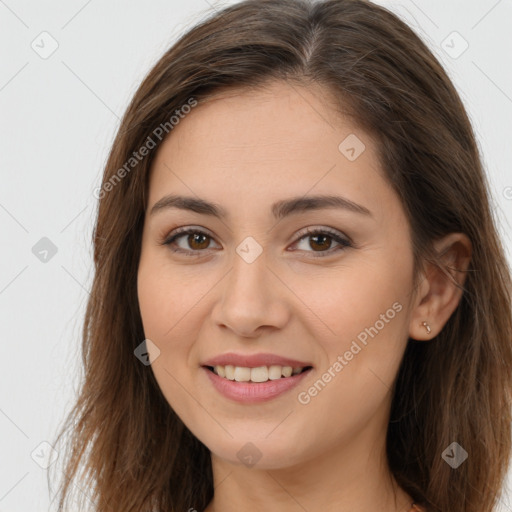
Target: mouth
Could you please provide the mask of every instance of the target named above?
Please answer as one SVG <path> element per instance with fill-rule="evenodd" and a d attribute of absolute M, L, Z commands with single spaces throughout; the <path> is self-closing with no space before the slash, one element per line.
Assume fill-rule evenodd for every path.
<path fill-rule="evenodd" d="M 277 365 L 248 367 L 229 365 L 203 365 L 202 368 L 209 381 L 219 393 L 229 400 L 245 404 L 255 404 L 272 400 L 286 395 L 302 381 L 307 378 L 308 374 L 313 370 L 313 366 L 283 366 Z"/>
<path fill-rule="evenodd" d="M 294 376 L 307 372 L 312 369 L 312 366 L 297 367 L 276 365 L 252 367 L 245 367 L 230 365 L 217 365 L 213 366 L 203 366 L 209 371 L 226 380 L 239 382 L 262 383 L 269 381 L 277 381 L 290 378 Z"/>

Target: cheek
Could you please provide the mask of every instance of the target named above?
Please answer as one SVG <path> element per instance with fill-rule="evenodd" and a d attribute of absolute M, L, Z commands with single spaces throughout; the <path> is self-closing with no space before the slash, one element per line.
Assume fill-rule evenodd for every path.
<path fill-rule="evenodd" d="M 167 340 L 177 336 L 177 332 L 193 327 L 195 323 L 190 320 L 194 314 L 194 306 L 208 290 L 208 280 L 197 279 L 186 267 L 170 267 L 164 260 L 163 264 L 160 257 L 148 257 L 142 260 L 139 266 L 137 282 L 138 297 L 144 331 L 147 337 L 153 337 L 165 345 Z"/>
<path fill-rule="evenodd" d="M 393 264 L 390 258 L 387 263 L 381 259 L 379 263 L 360 263 L 359 267 L 340 272 L 339 279 L 333 279 L 328 282 L 317 281 L 317 286 L 309 288 L 308 304 L 321 320 L 316 327 L 309 326 L 318 333 L 315 338 L 325 354 L 317 376 L 321 382 L 309 393 L 307 389 L 303 389 L 312 399 L 321 414 L 321 408 L 333 403 L 342 404 L 355 414 L 367 405 L 369 411 L 381 402 L 391 387 L 401 361 L 407 340 L 408 313 L 406 300 L 409 286 L 406 262 Z M 322 397 L 314 398 L 317 391 Z M 338 419 L 343 422 L 343 413 Z"/>
<path fill-rule="evenodd" d="M 294 276 L 289 276 L 289 281 L 293 280 L 293 289 L 303 302 L 304 318 L 311 318 L 310 328 L 320 335 L 329 353 L 333 356 L 333 351 L 344 349 L 351 340 L 359 338 L 364 343 L 365 336 L 370 337 L 369 331 L 383 342 L 395 339 L 395 335 L 406 321 L 405 300 L 410 284 L 407 278 L 406 264 L 402 265 L 381 259 L 379 262 L 361 259 L 356 264 L 348 266 L 338 272 L 334 269 L 329 269 L 329 273 L 317 274 L 313 286 L 311 280 Z M 404 269 L 398 273 L 397 268 Z"/>
<path fill-rule="evenodd" d="M 325 358 L 315 377 L 297 392 L 297 401 L 300 412 L 307 418 L 322 418 L 326 420 L 311 426 L 308 435 L 321 439 L 331 439 L 333 427 L 349 441 L 362 430 L 376 414 L 384 421 L 387 408 L 391 399 L 391 391 L 403 354 L 407 338 L 403 331 L 406 320 L 406 308 L 397 289 L 377 294 L 373 286 L 380 290 L 386 290 L 382 283 L 376 283 L 374 279 L 359 281 L 357 286 L 347 286 L 351 281 L 345 281 L 346 287 L 343 291 L 331 294 L 332 301 L 325 301 L 322 318 L 336 334 L 329 333 L 317 338 L 325 351 Z"/>
<path fill-rule="evenodd" d="M 140 310 L 145 337 L 150 340 L 158 348 L 153 348 L 152 363 L 151 367 L 163 391 L 173 390 L 175 381 L 171 376 L 181 380 L 178 374 L 186 368 L 189 348 L 194 335 L 190 330 L 195 323 L 185 296 L 181 291 L 181 287 L 174 277 L 171 282 L 166 275 L 154 270 L 156 266 L 148 265 L 140 269 L 138 279 L 138 294 Z"/>
<path fill-rule="evenodd" d="M 193 273 L 191 268 L 176 265 L 171 268 L 166 260 L 162 262 L 158 255 L 147 255 L 139 265 L 137 284 L 139 305 L 145 337 L 151 340 L 158 349 L 158 356 L 152 364 L 152 368 L 162 389 L 171 396 L 179 389 L 179 384 L 188 380 L 192 362 L 191 356 L 198 331 L 203 323 L 204 312 L 202 306 L 204 297 L 215 282 L 213 278 L 205 275 L 204 279 Z"/>
<path fill-rule="evenodd" d="M 137 286 L 139 306 L 145 335 L 148 338 L 153 339 L 157 342 L 161 340 L 166 330 L 170 328 L 170 323 L 173 319 L 168 316 L 168 312 L 172 312 L 172 296 L 166 288 L 164 281 L 158 279 L 158 272 L 148 264 L 140 267 L 138 274 L 138 282 Z"/>
<path fill-rule="evenodd" d="M 160 389 L 167 402 L 180 417 L 187 417 L 187 409 L 190 405 L 190 397 L 184 389 L 189 387 L 188 383 L 190 370 L 188 363 L 191 342 L 194 338 L 194 334 L 188 331 L 196 324 L 190 315 L 193 302 L 189 305 L 190 297 L 188 293 L 183 293 L 183 283 L 178 272 L 165 271 L 156 261 L 150 262 L 149 258 L 141 261 L 138 273 L 138 300 L 145 337 L 155 345 L 147 344 L 151 362 L 151 368 Z"/>

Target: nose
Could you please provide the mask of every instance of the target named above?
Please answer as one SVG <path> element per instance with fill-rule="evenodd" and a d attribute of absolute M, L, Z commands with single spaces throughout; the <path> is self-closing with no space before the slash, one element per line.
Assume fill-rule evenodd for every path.
<path fill-rule="evenodd" d="M 264 250 L 253 262 L 250 258 L 246 259 L 237 253 L 234 254 L 232 267 L 219 285 L 219 295 L 212 312 L 212 318 L 216 325 L 229 329 L 241 337 L 252 338 L 260 336 L 262 331 L 282 329 L 289 320 L 290 312 L 287 295 L 288 289 L 277 276 L 275 271 L 268 266 L 268 259 Z"/>

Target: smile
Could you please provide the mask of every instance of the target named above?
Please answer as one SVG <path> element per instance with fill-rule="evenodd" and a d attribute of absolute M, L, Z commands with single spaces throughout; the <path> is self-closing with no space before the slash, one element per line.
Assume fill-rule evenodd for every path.
<path fill-rule="evenodd" d="M 260 366 L 251 368 L 231 365 L 218 365 L 208 368 L 217 375 L 230 381 L 245 382 L 262 383 L 271 380 L 277 380 L 299 374 L 306 370 L 311 368 L 310 366 L 304 367 L 296 367 L 275 365 L 267 366 Z"/>
<path fill-rule="evenodd" d="M 296 374 L 293 367 L 273 365 L 269 367 L 236 367 L 232 365 L 221 366 L 217 365 L 215 367 L 203 366 L 202 369 L 217 392 L 224 397 L 236 402 L 247 404 L 269 401 L 280 396 L 285 396 L 286 392 L 298 385 L 312 370 L 312 366 L 304 367 L 295 367 Z M 254 371 L 256 382 L 252 380 Z M 224 376 L 220 375 L 224 371 Z"/>

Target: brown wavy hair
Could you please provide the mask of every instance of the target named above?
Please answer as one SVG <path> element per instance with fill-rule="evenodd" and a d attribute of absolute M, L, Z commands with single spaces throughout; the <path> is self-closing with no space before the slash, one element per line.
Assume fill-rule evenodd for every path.
<path fill-rule="evenodd" d="M 416 273 L 427 260 L 442 266 L 433 250 L 433 241 L 451 232 L 465 233 L 474 247 L 459 305 L 437 337 L 429 342 L 409 341 L 396 379 L 387 438 L 389 467 L 400 486 L 429 511 L 456 512 L 491 512 L 499 499 L 511 452 L 512 342 L 511 277 L 490 204 L 490 194 L 471 124 L 460 98 L 445 71 L 422 40 L 393 13 L 366 0 L 246 0 L 214 13 L 180 37 L 150 71 L 136 92 L 122 120 L 105 167 L 94 233 L 94 277 L 82 332 L 82 368 L 84 373 L 78 397 L 55 441 L 56 446 L 67 433 L 62 484 L 59 490 L 59 512 L 76 495 L 74 511 L 89 498 L 98 512 L 186 511 L 193 507 L 202 512 L 214 493 L 209 450 L 189 431 L 164 398 L 151 369 L 134 357 L 134 349 L 145 339 L 138 304 L 136 283 L 150 167 L 160 142 L 121 179 L 111 180 L 156 129 L 192 98 L 200 102 L 227 87 L 255 87 L 276 79 L 298 84 L 318 83 L 338 97 L 341 111 L 377 140 L 380 159 L 387 178 L 400 198 L 410 223 Z M 441 453 L 455 440 L 470 454 L 468 460 L 455 470 L 444 461 Z"/>

